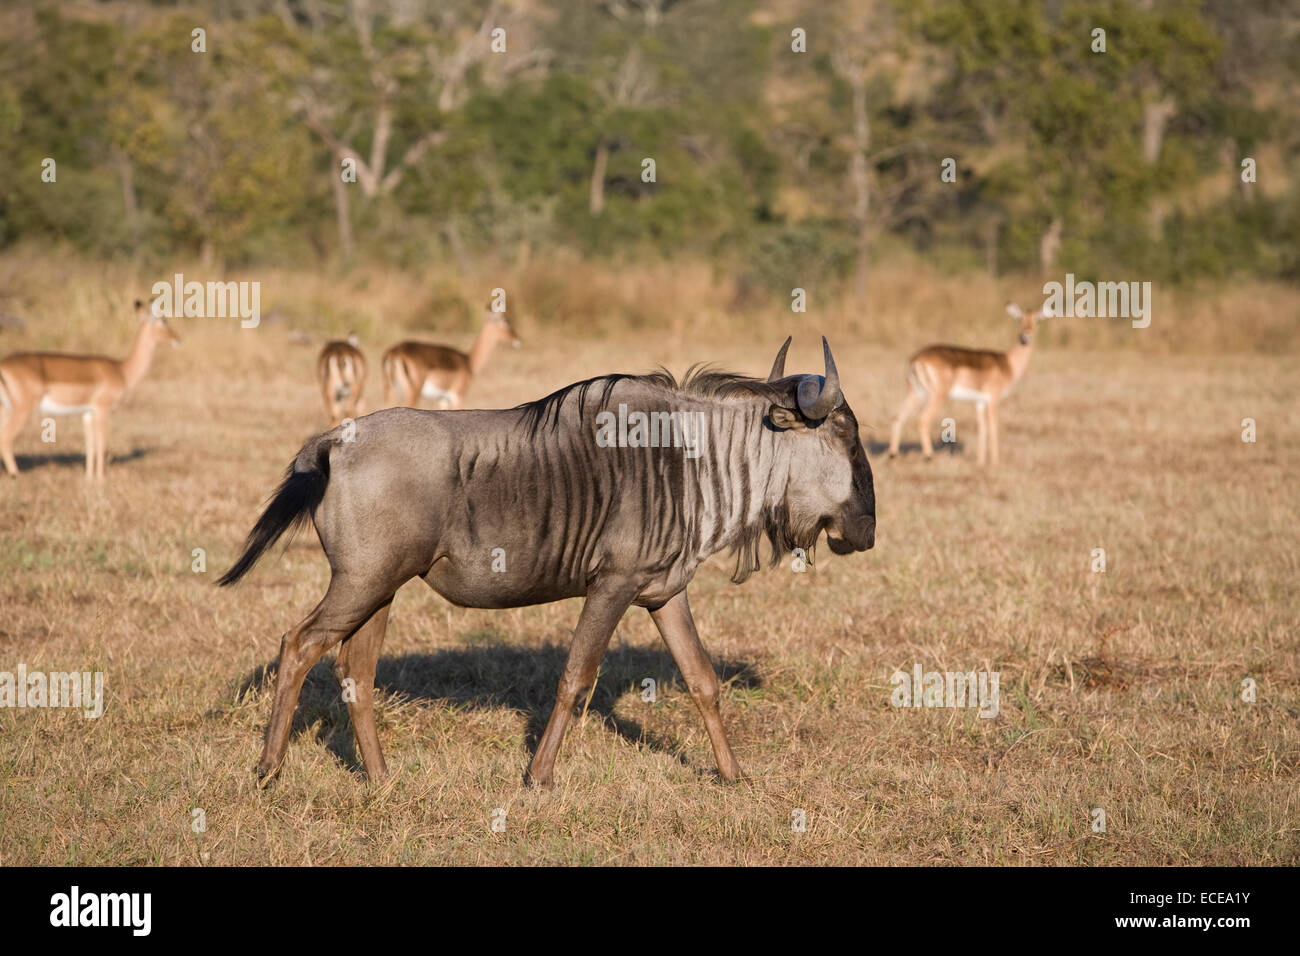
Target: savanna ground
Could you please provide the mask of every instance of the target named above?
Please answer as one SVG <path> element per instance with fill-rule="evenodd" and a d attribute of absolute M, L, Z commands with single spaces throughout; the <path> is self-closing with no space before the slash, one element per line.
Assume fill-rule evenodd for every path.
<path fill-rule="evenodd" d="M 0 484 L 0 670 L 104 670 L 107 712 L 96 721 L 68 711 L 0 710 L 0 864 L 788 863 L 807 864 L 1275 864 L 1300 862 L 1297 620 L 1300 616 L 1296 294 L 1278 288 L 1196 291 L 1157 301 L 1151 329 L 1135 331 L 1122 320 L 1059 319 L 1043 329 L 1029 372 L 1002 409 L 1003 468 L 988 475 L 974 470 L 972 407 L 949 405 L 959 440 L 926 465 L 915 452 L 891 464 L 881 455 L 910 351 L 936 338 L 1006 349 L 1015 337 L 1003 301 L 1033 302 L 1035 283 L 880 271 L 868 309 L 825 308 L 813 289 L 809 314 L 793 316 L 781 302 L 728 309 L 726 288 L 703 270 L 646 269 L 621 277 L 573 263 L 530 267 L 518 275 L 431 279 L 388 272 L 245 275 L 263 281 L 263 326 L 242 331 L 232 319 L 176 319 L 183 347 L 161 352 L 150 375 L 110 420 L 107 484 L 85 486 L 80 422 L 60 418 L 55 445 L 43 444 L 35 421 L 19 437 L 20 480 Z M 313 375 L 317 342 L 295 345 L 288 332 L 360 333 L 372 368 L 366 396 L 379 404 L 378 355 L 406 332 L 469 346 L 473 306 L 496 284 L 511 287 L 524 349 L 497 351 L 468 404 L 507 407 L 588 375 L 710 362 L 761 376 L 787 330 L 796 334 L 788 369 L 821 371 L 817 334 L 829 335 L 875 471 L 879 536 L 874 551 L 839 559 L 821 548 L 813 572 L 793 574 L 788 561 L 735 587 L 725 555 L 701 569 L 691 591 L 698 628 L 726 683 L 722 714 L 748 781 L 720 786 L 702 723 L 646 613 L 633 609 L 618 628 L 587 709 L 565 739 L 552 792 L 526 790 L 520 778 L 549 711 L 578 601 L 502 612 L 455 609 L 416 581 L 398 592 L 378 676 L 379 730 L 393 779 L 378 789 L 365 782 L 328 656 L 309 677 L 283 773 L 265 792 L 253 781 L 280 634 L 320 599 L 328 571 L 313 534 L 275 551 L 236 589 L 214 587 L 298 445 L 325 424 Z M 43 347 L 124 353 L 134 330 L 128 303 L 160 277 L 122 267 L 59 266 L 11 256 L 0 275 L 29 328 L 0 332 L 0 352 Z M 927 671 L 1000 671 L 1000 714 L 986 721 L 970 710 L 893 708 L 889 675 L 918 663 Z M 1241 441 L 1245 417 L 1257 421 L 1258 442 Z M 192 549 L 206 549 L 206 574 L 192 571 Z M 644 678 L 658 680 L 657 702 L 642 701 Z M 1093 548 L 1106 549 L 1106 573 L 1093 573 Z M 1093 808 L 1106 811 L 1106 832 L 1091 831 Z M 1254 703 L 1241 700 L 1246 677 L 1258 683 Z M 193 832 L 194 809 L 204 810 L 206 833 Z"/>

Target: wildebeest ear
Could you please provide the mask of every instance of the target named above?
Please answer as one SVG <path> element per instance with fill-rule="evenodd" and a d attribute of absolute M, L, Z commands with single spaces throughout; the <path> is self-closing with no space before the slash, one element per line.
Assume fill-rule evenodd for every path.
<path fill-rule="evenodd" d="M 808 427 L 806 422 L 802 415 L 796 410 L 774 404 L 769 408 L 768 417 L 774 427 L 784 430 L 804 429 Z"/>

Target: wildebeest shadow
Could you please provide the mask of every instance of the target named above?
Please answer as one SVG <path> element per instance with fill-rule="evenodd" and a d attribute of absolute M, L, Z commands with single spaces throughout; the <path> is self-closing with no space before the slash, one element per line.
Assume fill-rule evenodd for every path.
<path fill-rule="evenodd" d="M 549 718 L 568 650 L 567 645 L 550 644 L 540 647 L 519 647 L 498 643 L 494 632 L 467 636 L 493 642 L 379 659 L 376 676 L 377 691 L 409 701 L 447 704 L 457 708 L 511 709 L 526 716 L 525 745 L 530 756 L 535 750 Z M 620 737 L 646 746 L 686 764 L 685 754 L 672 742 L 646 730 L 638 720 L 614 713 L 614 704 L 628 691 L 635 691 L 640 702 L 646 678 L 654 679 L 656 695 L 661 698 L 668 690 L 687 692 L 673 659 L 666 649 L 623 646 L 611 649 L 602 660 L 596 686 L 587 709 Z M 362 770 L 346 708 L 328 656 L 315 666 L 306 679 L 292 726 L 293 737 L 315 727 L 315 738 L 355 773 Z M 722 684 L 757 689 L 762 682 L 750 663 L 715 659 L 714 667 Z M 235 699 L 270 688 L 279 662 L 275 661 L 251 671 L 240 683 Z"/>
<path fill-rule="evenodd" d="M 946 453 L 950 454 L 965 453 L 965 444 L 959 441 L 952 442 L 940 442 L 934 445 L 934 450 L 936 454 Z M 864 444 L 868 454 L 874 457 L 887 454 L 889 447 L 888 442 L 880 441 L 870 441 Z M 900 444 L 899 452 L 901 457 L 913 454 L 920 454 L 923 450 L 919 442 L 904 442 Z"/>
<path fill-rule="evenodd" d="M 72 453 L 66 452 L 43 455 L 14 455 L 20 473 L 40 467 L 75 467 L 84 469 L 86 460 L 84 451 Z M 156 449 L 150 448 L 136 448 L 125 454 L 107 454 L 105 461 L 105 469 L 110 466 L 140 459 L 152 453 Z"/>

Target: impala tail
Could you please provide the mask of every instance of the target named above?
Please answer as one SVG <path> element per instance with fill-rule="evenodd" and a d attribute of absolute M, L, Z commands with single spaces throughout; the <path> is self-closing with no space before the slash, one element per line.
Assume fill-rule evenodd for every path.
<path fill-rule="evenodd" d="M 287 532 L 292 535 L 312 518 L 325 493 L 329 478 L 329 449 L 341 439 L 336 429 L 311 440 L 303 447 L 247 537 L 243 552 L 237 561 L 218 581 L 219 586 L 228 586 L 240 580 L 260 558 L 264 552 Z"/>

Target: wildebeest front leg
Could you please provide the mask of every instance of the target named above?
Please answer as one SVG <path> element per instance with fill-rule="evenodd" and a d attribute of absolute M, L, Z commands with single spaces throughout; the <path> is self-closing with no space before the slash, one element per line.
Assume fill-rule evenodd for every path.
<path fill-rule="evenodd" d="M 579 619 L 564 671 L 558 686 L 556 703 L 525 777 L 525 781 L 535 786 L 547 787 L 551 784 L 554 763 L 578 699 L 587 693 L 595 680 L 599 664 L 618 622 L 630 604 L 637 589 L 631 586 L 619 586 L 589 593 Z"/>
<path fill-rule="evenodd" d="M 664 641 L 674 658 L 701 713 L 714 750 L 720 777 L 724 782 L 733 782 L 743 774 L 729 745 L 719 712 L 720 685 L 713 666 L 699 639 L 689 606 L 686 591 L 682 590 L 661 608 L 650 613 Z"/>
<path fill-rule="evenodd" d="M 334 669 L 343 688 L 357 743 L 368 779 L 373 783 L 383 782 L 387 774 L 376 728 L 373 707 L 373 695 L 377 662 L 381 650 L 391 603 L 380 606 L 365 624 L 343 642 Z M 350 687 L 345 683 L 349 678 L 353 682 Z"/>

